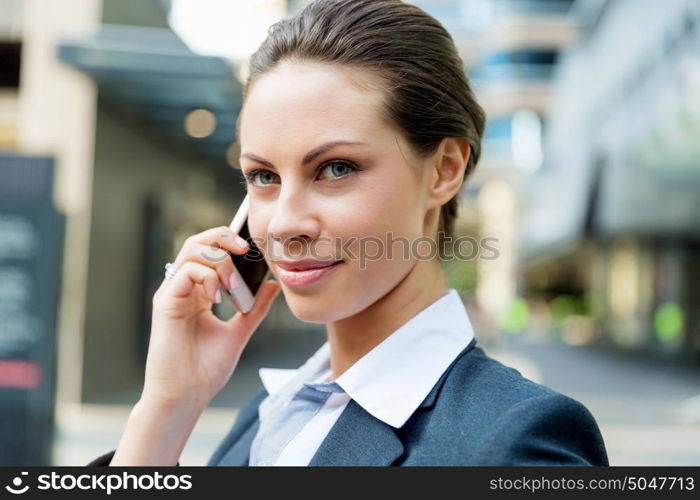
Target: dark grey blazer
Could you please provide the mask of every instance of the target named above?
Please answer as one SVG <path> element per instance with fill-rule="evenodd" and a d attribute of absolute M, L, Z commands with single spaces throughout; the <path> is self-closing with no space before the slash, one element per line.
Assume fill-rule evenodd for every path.
<path fill-rule="evenodd" d="M 372 416 L 354 401 L 350 401 L 310 462 L 311 466 L 353 465 L 372 466 L 399 465 L 408 466 L 529 465 L 580 465 L 609 466 L 603 439 L 595 419 L 586 407 L 576 400 L 523 377 L 519 372 L 488 356 L 473 339 L 451 364 L 419 407 L 401 428 L 395 429 Z M 267 394 L 263 389 L 243 407 L 231 429 L 212 455 L 207 466 L 247 466 L 251 443 L 259 425 L 258 406 Z M 108 465 L 113 451 L 92 461 L 89 465 Z"/>

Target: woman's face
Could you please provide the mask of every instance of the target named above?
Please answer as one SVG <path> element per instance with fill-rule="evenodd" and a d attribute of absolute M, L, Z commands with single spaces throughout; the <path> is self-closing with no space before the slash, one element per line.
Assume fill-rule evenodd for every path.
<path fill-rule="evenodd" d="M 401 135 L 381 120 L 382 94 L 380 90 L 359 87 L 357 77 L 372 78 L 369 74 L 353 73 L 324 63 L 281 63 L 250 86 L 240 121 L 241 169 L 247 178 L 250 201 L 249 229 L 281 287 L 290 308 L 299 319 L 309 322 L 326 323 L 346 318 L 363 310 L 392 290 L 410 271 L 417 261 L 413 255 L 405 256 L 411 242 L 423 235 L 427 208 L 425 162 L 414 155 Z M 292 261 L 308 258 L 330 261 L 344 260 L 311 284 L 300 284 L 286 276 L 299 274 L 282 270 L 276 261 Z M 391 256 L 387 245 L 391 238 L 406 240 L 395 244 Z"/>

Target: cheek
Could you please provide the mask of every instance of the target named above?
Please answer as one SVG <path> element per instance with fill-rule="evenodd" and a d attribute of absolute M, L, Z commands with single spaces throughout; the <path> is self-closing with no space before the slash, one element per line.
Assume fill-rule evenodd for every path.
<path fill-rule="evenodd" d="M 352 266 L 353 272 L 360 272 L 364 278 L 372 279 L 372 273 L 380 273 L 385 279 L 387 273 L 403 273 L 411 260 L 411 242 L 422 235 L 422 220 L 419 203 L 418 182 L 404 163 L 383 170 L 365 178 L 361 184 L 352 192 L 351 199 L 343 200 L 343 214 L 337 214 L 327 221 L 334 226 L 328 229 L 345 243 L 351 238 L 357 240 L 346 247 L 355 259 Z"/>
<path fill-rule="evenodd" d="M 393 214 L 385 211 L 374 216 L 362 219 L 349 221 L 344 227 L 345 242 L 350 241 L 348 237 L 357 236 L 352 242 L 345 247 L 349 256 L 342 281 L 344 286 L 348 286 L 352 283 L 372 295 L 370 289 L 391 286 L 401 280 L 414 264 L 412 242 L 416 237 L 412 230 L 412 225 L 407 224 L 408 215 L 404 213 Z"/>
<path fill-rule="evenodd" d="M 364 220 L 364 232 L 359 234 L 376 234 L 390 231 L 401 234 L 413 233 L 413 229 L 420 218 L 419 212 L 420 186 L 418 181 L 411 171 L 409 166 L 403 163 L 389 163 L 385 166 L 367 176 L 354 192 L 352 203 L 348 204 L 356 215 L 358 221 Z"/>

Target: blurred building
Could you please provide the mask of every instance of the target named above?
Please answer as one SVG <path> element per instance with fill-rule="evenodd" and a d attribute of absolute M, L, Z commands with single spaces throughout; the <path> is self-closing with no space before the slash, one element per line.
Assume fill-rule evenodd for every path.
<path fill-rule="evenodd" d="M 413 2 L 441 21 L 456 41 L 472 85 L 487 115 L 481 163 L 465 187 L 460 220 L 462 233 L 497 239 L 498 259 L 478 259 L 472 281 L 475 303 L 491 320 L 483 328 L 518 333 L 531 329 L 575 345 L 600 341 L 614 345 L 698 358 L 698 294 L 691 284 L 697 281 L 699 170 L 697 135 L 698 71 L 697 2 L 679 0 L 662 7 L 654 2 L 543 0 L 417 0 Z M 639 35 L 640 23 L 645 26 L 644 38 Z"/>
<path fill-rule="evenodd" d="M 160 2 L 129 2 L 107 1 L 103 3 L 99 22 L 88 35 L 76 37 L 63 36 L 56 50 L 64 71 L 80 74 L 96 87 L 94 138 L 94 168 L 90 178 L 92 197 L 84 307 L 84 338 L 73 362 L 66 365 L 76 379 L 69 387 L 81 391 L 73 397 L 79 401 L 110 400 L 113 393 L 140 385 L 150 327 L 150 301 L 162 278 L 162 265 L 173 258 L 185 237 L 207 228 L 226 223 L 244 194 L 235 172 L 226 164 L 226 152 L 235 139 L 234 125 L 240 103 L 240 86 L 229 64 L 222 59 L 193 54 L 167 25 L 167 4 Z M 70 351 L 62 352 L 62 360 Z"/>
<path fill-rule="evenodd" d="M 57 397 L 59 417 L 86 403 L 133 403 L 141 390 L 149 335 L 152 295 L 163 279 L 163 264 L 173 259 L 187 236 L 214 226 L 228 225 L 245 192 L 239 172 L 233 168 L 237 161 L 235 123 L 241 104 L 241 86 L 235 65 L 225 58 L 200 55 L 191 51 L 168 25 L 170 2 L 157 0 L 70 0 L 48 3 L 42 0 L 0 0 L 0 155 L 23 158 L 42 156 L 55 162 L 54 208 L 65 217 L 65 241 L 59 249 L 62 261 L 55 336 L 57 345 Z M 256 339 L 251 342 L 248 357 L 270 345 L 295 341 L 283 363 L 293 364 L 323 338 L 292 330 L 303 327 L 285 307 L 274 307 Z M 232 396 L 221 395 L 225 404 L 242 401 L 258 386 L 257 371 L 251 368 L 241 376 L 251 381 Z M 231 304 L 224 303 L 214 308 L 222 318 L 234 314 Z"/>
<path fill-rule="evenodd" d="M 452 35 L 465 64 L 465 69 L 478 100 L 488 115 L 482 143 L 482 156 L 478 167 L 465 185 L 458 228 L 461 234 L 479 236 L 481 242 L 492 241 L 498 253 L 496 258 L 479 258 L 473 261 L 451 264 L 450 276 L 461 275 L 465 270 L 474 277 L 464 283 L 464 291 L 489 321 L 481 325 L 482 337 L 500 330 L 520 327 L 505 325 L 521 303 L 519 278 L 520 273 L 518 221 L 522 206 L 519 190 L 521 185 L 543 165 L 542 140 L 552 99 L 552 79 L 560 52 L 576 40 L 578 33 L 576 24 L 570 13 L 572 0 L 418 0 L 413 2 L 440 21 Z"/>
<path fill-rule="evenodd" d="M 526 210 L 522 223 L 523 259 L 526 264 L 525 283 L 531 294 L 547 297 L 565 294 L 582 303 L 577 307 L 597 328 L 572 329 L 569 341 L 579 344 L 601 336 L 614 345 L 700 359 L 700 295 L 696 285 L 700 279 L 699 251 L 700 177 L 700 3 L 693 0 L 676 0 L 660 3 L 653 0 L 578 1 L 573 7 L 582 27 L 582 38 L 564 54 L 556 70 L 554 92 L 545 139 L 543 167 L 531 177 L 522 193 Z"/>

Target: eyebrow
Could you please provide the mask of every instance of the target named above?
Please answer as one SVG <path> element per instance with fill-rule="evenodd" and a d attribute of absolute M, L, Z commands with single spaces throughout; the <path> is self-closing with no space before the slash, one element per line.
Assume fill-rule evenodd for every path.
<path fill-rule="evenodd" d="M 336 141 L 331 141 L 323 144 L 309 151 L 302 159 L 302 166 L 305 166 L 310 163 L 320 155 L 325 152 L 339 145 L 366 145 L 366 143 L 357 141 L 352 141 L 338 140 Z M 243 153 L 240 158 L 247 158 L 264 165 L 270 168 L 274 168 L 271 162 L 263 158 L 252 153 Z"/>

